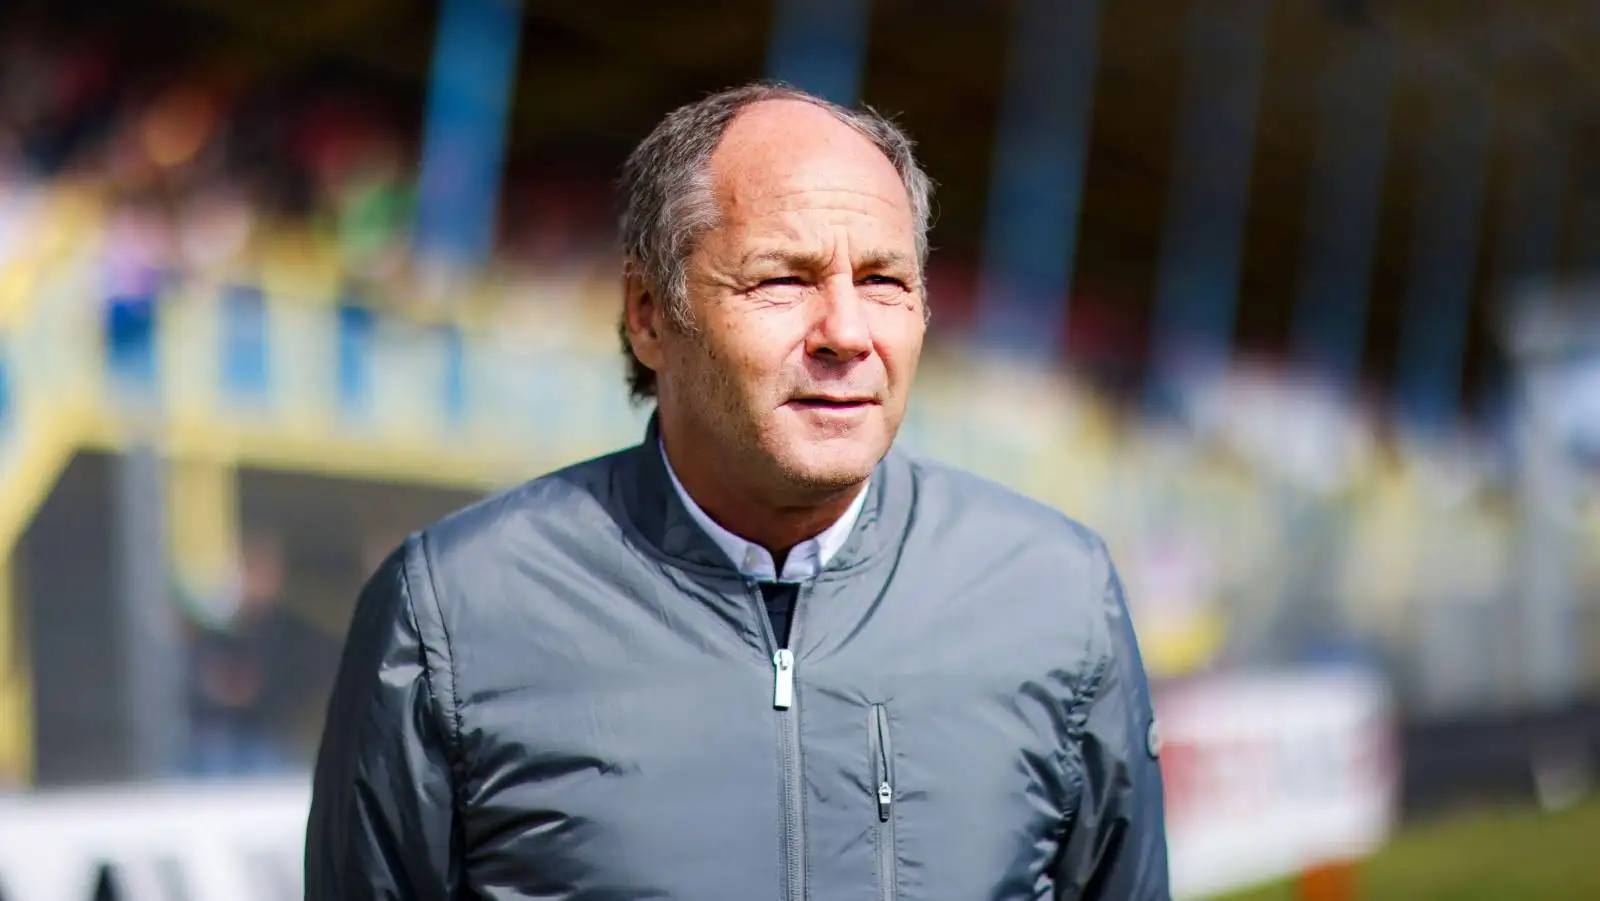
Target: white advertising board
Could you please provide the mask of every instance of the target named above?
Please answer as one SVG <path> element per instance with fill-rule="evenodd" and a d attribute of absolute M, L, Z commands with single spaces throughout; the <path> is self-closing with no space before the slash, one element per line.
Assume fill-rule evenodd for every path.
<path fill-rule="evenodd" d="M 1295 874 L 1315 865 L 1364 858 L 1387 838 L 1396 813 L 1399 765 L 1396 726 L 1385 683 L 1360 670 L 1290 671 L 1215 678 L 1167 688 L 1155 698 L 1163 737 L 1161 755 L 1166 792 L 1170 860 L 1175 894 L 1178 898 L 1203 898 L 1224 891 Z"/>
<path fill-rule="evenodd" d="M 1396 769 L 1392 720 L 1383 683 L 1358 672 L 1288 672 L 1219 678 L 1169 687 L 1157 694 L 1161 760 L 1167 783 L 1168 832 L 1175 898 L 1199 898 L 1296 872 L 1316 863 L 1364 856 L 1387 836 L 1394 805 Z M 4 901 L 91 901 L 102 866 L 111 865 L 125 901 L 285 901 L 300 897 L 303 830 L 309 791 L 304 779 L 287 781 L 87 790 L 0 798 L 0 898 Z"/>
<path fill-rule="evenodd" d="M 300 896 L 303 829 L 310 792 L 304 780 L 185 786 L 170 785 L 48 793 L 0 799 L 0 897 L 7 901 L 92 901 L 101 868 L 109 866 L 125 901 L 286 901 Z"/>

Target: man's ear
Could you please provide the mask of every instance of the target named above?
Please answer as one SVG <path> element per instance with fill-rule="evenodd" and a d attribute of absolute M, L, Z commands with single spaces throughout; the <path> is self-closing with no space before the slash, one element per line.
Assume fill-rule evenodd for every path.
<path fill-rule="evenodd" d="M 624 327 L 634 355 L 643 365 L 655 372 L 659 372 L 664 358 L 664 352 L 661 341 L 661 332 L 665 324 L 664 312 L 655 293 L 650 289 L 634 264 L 630 262 L 624 265 Z"/>

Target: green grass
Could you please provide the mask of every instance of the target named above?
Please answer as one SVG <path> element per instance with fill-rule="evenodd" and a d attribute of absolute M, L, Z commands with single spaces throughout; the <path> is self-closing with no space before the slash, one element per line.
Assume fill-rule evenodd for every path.
<path fill-rule="evenodd" d="M 1567 901 L 1600 900 L 1600 800 L 1592 799 L 1569 810 L 1548 814 L 1531 809 L 1485 809 L 1468 811 L 1404 829 L 1359 871 L 1360 901 Z M 1287 883 L 1225 897 L 1224 901 L 1293 901 L 1295 894 Z"/>

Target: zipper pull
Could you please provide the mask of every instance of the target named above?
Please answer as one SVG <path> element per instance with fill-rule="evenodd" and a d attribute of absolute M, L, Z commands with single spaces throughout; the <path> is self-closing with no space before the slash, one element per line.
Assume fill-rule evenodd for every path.
<path fill-rule="evenodd" d="M 778 709 L 787 709 L 792 706 L 794 697 L 794 660 L 792 652 L 787 648 L 777 650 L 773 658 L 775 672 L 774 707 Z"/>
<path fill-rule="evenodd" d="M 893 799 L 893 789 L 888 781 L 881 781 L 877 790 L 878 810 L 880 822 L 888 822 L 890 818 L 891 807 Z"/>

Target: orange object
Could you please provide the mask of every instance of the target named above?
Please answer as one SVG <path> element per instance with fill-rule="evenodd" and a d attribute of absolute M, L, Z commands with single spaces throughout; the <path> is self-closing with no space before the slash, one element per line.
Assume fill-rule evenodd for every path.
<path fill-rule="evenodd" d="M 1299 901 L 1354 901 L 1358 896 L 1358 865 L 1351 861 L 1340 861 L 1316 865 L 1304 871 L 1296 882 L 1295 898 Z"/>

